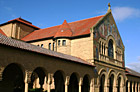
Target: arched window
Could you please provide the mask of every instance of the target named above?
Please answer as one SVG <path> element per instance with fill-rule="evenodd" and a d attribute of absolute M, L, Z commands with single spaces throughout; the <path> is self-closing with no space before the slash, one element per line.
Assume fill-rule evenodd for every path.
<path fill-rule="evenodd" d="M 51 50 L 51 44 L 50 42 L 48 48 L 49 46 L 49 50 Z"/>
<path fill-rule="evenodd" d="M 113 46 L 113 40 L 109 40 L 108 47 L 108 56 L 112 58 L 114 57 L 113 51 L 114 53 Z"/>

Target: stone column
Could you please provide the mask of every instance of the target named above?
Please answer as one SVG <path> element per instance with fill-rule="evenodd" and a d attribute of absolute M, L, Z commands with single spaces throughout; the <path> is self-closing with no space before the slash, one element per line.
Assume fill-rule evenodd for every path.
<path fill-rule="evenodd" d="M 31 81 L 31 79 L 32 71 L 30 71 L 26 70 L 25 73 L 25 81 L 24 79 L 25 85 L 25 92 L 28 92 L 28 83 L 32 82 Z"/>
<path fill-rule="evenodd" d="M 66 76 L 65 83 L 65 92 L 68 92 L 68 88 L 70 77 L 71 76 Z"/>
<path fill-rule="evenodd" d="M 134 82 L 132 82 L 132 92 L 134 92 Z"/>
<path fill-rule="evenodd" d="M 130 92 L 130 82 L 128 80 L 128 92 Z"/>
<path fill-rule="evenodd" d="M 113 92 L 117 92 L 117 86 L 113 86 Z"/>
<path fill-rule="evenodd" d="M 51 91 L 51 87 L 53 75 L 54 74 L 48 73 L 48 78 L 47 85 L 48 83 L 47 87 L 48 85 L 47 89 L 48 87 L 47 92 L 49 92 Z"/>
<path fill-rule="evenodd" d="M 81 77 L 79 81 L 79 92 L 81 92 L 81 87 L 83 82 L 83 78 Z"/>
<path fill-rule="evenodd" d="M 47 82 L 46 84 L 47 80 L 47 77 L 45 75 L 43 87 L 44 91 L 47 90 Z"/>
<path fill-rule="evenodd" d="M 135 92 L 137 92 L 137 83 L 135 83 Z"/>
<path fill-rule="evenodd" d="M 0 81 L 2 81 L 3 77 L 2 79 L 3 70 L 4 72 L 4 67 L 0 67 Z"/>
<path fill-rule="evenodd" d="M 90 86 L 90 92 L 94 92 L 94 79 L 95 78 L 91 79 Z"/>

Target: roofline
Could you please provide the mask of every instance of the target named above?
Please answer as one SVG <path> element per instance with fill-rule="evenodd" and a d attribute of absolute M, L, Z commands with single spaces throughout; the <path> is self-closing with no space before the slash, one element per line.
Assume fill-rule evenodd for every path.
<path fill-rule="evenodd" d="M 140 79 L 140 76 L 129 73 L 124 73 L 127 75 L 134 76 L 135 77 L 139 77 Z"/>
<path fill-rule="evenodd" d="M 2 45 L 6 45 L 6 46 L 13 47 L 13 48 L 21 49 L 21 50 L 30 51 L 30 52 L 34 52 L 39 54 L 43 54 L 43 55 L 52 56 L 52 57 L 60 58 L 60 59 L 68 60 L 68 61 L 74 61 L 75 63 L 83 64 L 84 65 L 95 67 L 96 66 L 89 63 L 88 65 L 88 62 L 87 63 L 84 63 L 85 62 L 87 62 L 79 58 L 70 55 L 67 55 L 62 53 L 59 54 L 66 55 L 66 56 L 70 56 L 82 60 L 82 62 L 76 60 L 72 60 L 72 59 L 64 58 L 58 55 L 53 55 L 53 54 L 51 55 L 51 54 L 48 54 L 44 52 L 45 53 L 37 51 L 36 50 L 30 49 L 29 48 L 27 49 L 27 48 L 21 47 L 16 45 L 16 46 L 10 45 L 10 43 L 7 42 L 7 43 L 3 43 L 7 41 L 3 41 L 0 44 L 2 44 Z M 0 34 L 0 37 L 2 39 L 2 36 L 4 40 L 6 40 L 6 38 L 8 39 L 10 39 L 14 41 L 15 40 L 15 41 L 18 41 L 19 40 L 11 39 L 11 38 L 5 36 Z M 19 41 L 20 43 L 27 44 L 31 46 L 36 46 L 31 44 L 33 44 L 25 43 L 25 42 Z M 47 50 L 48 49 L 42 48 L 42 47 L 38 47 L 37 45 L 36 48 L 41 48 L 41 49 Z M 59 53 L 59 52 L 52 51 L 52 52 Z M 7 43 L 9 43 L 7 44 Z M 5 37 L 5 38 L 4 37 Z"/>
<path fill-rule="evenodd" d="M 32 24 L 30 25 L 29 25 L 20 21 L 16 20 L 10 21 L 0 24 L 0 26 L 2 26 L 10 23 L 19 22 L 26 25 L 36 29 L 41 29 L 38 27 L 33 25 L 34 26 L 31 26 L 33 24 L 23 19 L 21 20 L 23 20 L 30 24 Z"/>
<path fill-rule="evenodd" d="M 62 37 L 56 37 L 54 38 L 52 35 L 51 37 L 41 38 L 42 39 L 30 40 L 30 41 L 25 41 L 25 42 L 27 42 L 27 43 L 31 43 L 31 42 L 38 42 L 39 41 L 47 40 L 47 39 L 59 39 L 59 38 L 61 39 L 61 38 L 67 38 L 67 39 L 78 39 L 78 38 L 89 37 L 90 36 L 90 33 L 89 34 L 79 35 L 78 36 L 66 37 L 65 36 L 62 36 Z M 24 41 L 24 40 L 23 41 Z"/>

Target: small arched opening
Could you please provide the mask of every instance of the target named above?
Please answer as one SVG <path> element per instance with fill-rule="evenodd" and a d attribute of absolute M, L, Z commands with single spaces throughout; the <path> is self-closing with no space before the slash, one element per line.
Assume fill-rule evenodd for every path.
<path fill-rule="evenodd" d="M 110 39 L 108 45 L 108 56 L 112 58 L 114 58 L 114 50 L 113 45 L 113 41 L 114 40 Z"/>

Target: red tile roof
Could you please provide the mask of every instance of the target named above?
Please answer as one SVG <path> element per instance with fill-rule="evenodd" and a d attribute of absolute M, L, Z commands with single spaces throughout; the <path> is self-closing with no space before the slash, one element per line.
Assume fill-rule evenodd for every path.
<path fill-rule="evenodd" d="M 2 24 L 0 24 L 0 26 L 3 25 L 13 22 L 17 21 L 24 24 L 34 28 L 37 30 L 40 29 L 39 27 L 32 25 L 32 23 L 28 21 L 21 18 L 17 18 L 15 19 L 14 19 Z"/>
<path fill-rule="evenodd" d="M 0 28 L 0 32 L 1 34 L 6 36 L 6 35 Z"/>
<path fill-rule="evenodd" d="M 57 58 L 63 59 L 67 61 L 67 60 L 70 61 L 75 62 L 73 63 L 78 63 L 90 66 L 94 66 L 96 65 L 92 65 L 92 64 L 81 59 L 70 55 L 68 55 L 61 53 L 53 51 L 40 47 L 38 47 L 38 46 L 23 42 L 18 40 L 12 39 L 1 34 L 0 35 L 0 46 L 2 44 L 8 46 L 24 50 L 34 52 L 36 53 L 45 55 L 50 56 Z"/>
<path fill-rule="evenodd" d="M 58 37 L 71 37 L 72 35 L 72 30 L 66 20 L 64 20 L 63 24 L 62 24 L 54 36 L 55 38 Z"/>
<path fill-rule="evenodd" d="M 79 36 L 83 35 L 90 34 L 90 28 L 96 24 L 104 15 L 100 16 L 95 17 L 82 20 L 69 23 L 66 22 L 66 19 L 62 25 L 55 26 L 43 29 L 37 30 L 24 37 L 22 40 L 27 41 L 31 41 L 45 38 L 52 37 L 58 37 L 62 36 L 63 38 L 63 36 L 72 37 Z M 63 32 L 61 32 L 62 30 L 60 29 L 63 29 Z"/>

